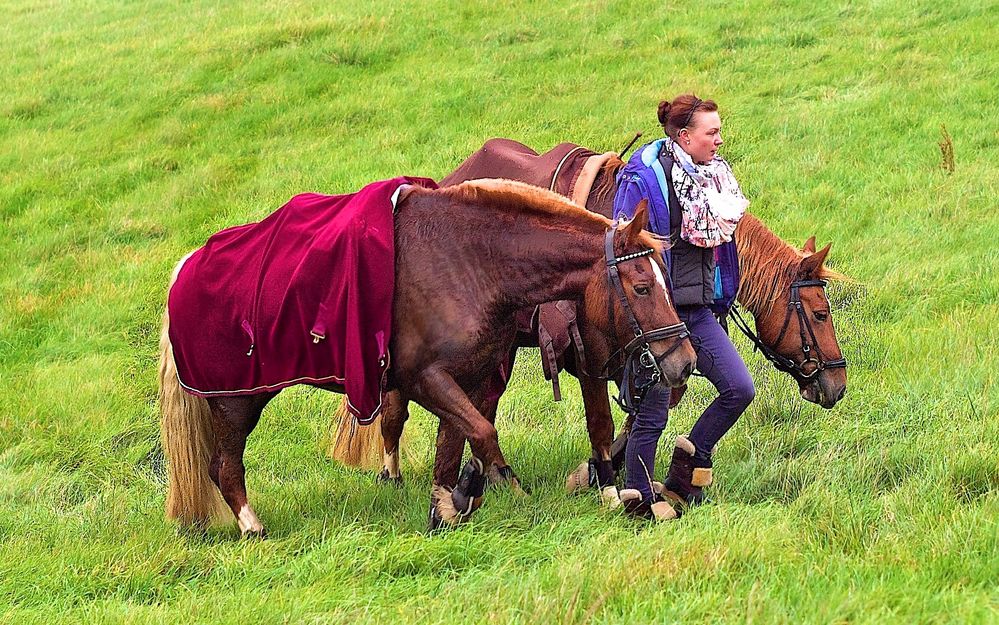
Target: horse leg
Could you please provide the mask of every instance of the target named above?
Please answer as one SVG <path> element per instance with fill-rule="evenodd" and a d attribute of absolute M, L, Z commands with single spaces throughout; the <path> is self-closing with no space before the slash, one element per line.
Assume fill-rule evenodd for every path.
<path fill-rule="evenodd" d="M 514 345 L 510 350 L 506 362 L 493 374 L 487 385 L 474 394 L 473 402 L 489 423 L 495 425 L 498 409 L 498 403 L 508 384 L 515 362 L 518 346 Z M 509 467 L 504 470 L 496 465 L 488 465 L 486 471 L 488 480 L 491 485 L 508 484 L 517 492 L 521 494 L 529 494 L 528 490 L 519 480 Z"/>
<path fill-rule="evenodd" d="M 482 473 L 477 471 L 481 466 L 481 462 L 470 460 L 463 475 L 459 476 L 459 472 L 466 439 L 459 429 L 442 420 L 438 426 L 429 517 L 428 530 L 433 531 L 448 525 L 456 525 L 467 519 L 481 504 L 481 499 L 484 493 L 484 481 L 481 477 Z M 455 490 L 460 483 L 465 487 L 456 495 Z"/>
<path fill-rule="evenodd" d="M 212 413 L 212 422 L 216 444 L 209 467 L 210 476 L 220 490 L 224 499 L 234 513 L 242 536 L 264 537 L 265 530 L 248 501 L 245 483 L 245 469 L 243 458 L 247 438 L 258 422 L 263 408 L 277 393 L 267 393 L 253 396 L 214 398 L 207 399 Z"/>
<path fill-rule="evenodd" d="M 405 424 L 409 417 L 408 408 L 408 400 L 398 392 L 386 393 L 386 404 L 383 409 L 381 417 L 381 430 L 383 441 L 383 467 L 377 478 L 379 481 L 390 482 L 400 486 L 403 481 L 400 463 L 400 441 Z"/>
<path fill-rule="evenodd" d="M 628 416 L 625 421 L 618 436 L 614 440 L 611 446 L 611 457 L 613 469 L 618 472 L 624 464 L 625 458 L 625 452 L 629 435 L 634 419 L 632 416 Z"/>
<path fill-rule="evenodd" d="M 416 386 L 420 395 L 417 399 L 421 405 L 433 412 L 441 419 L 435 465 L 434 507 L 445 521 L 453 523 L 468 517 L 479 505 L 485 480 L 485 468 L 495 465 L 502 476 L 515 483 L 516 476 L 506 462 L 499 447 L 496 429 L 480 412 L 469 397 L 451 376 L 438 368 L 427 370 Z M 472 451 L 472 458 L 456 481 L 451 479 L 455 460 L 460 461 L 464 437 L 469 440 Z M 481 393 L 489 390 L 488 386 L 476 394 L 480 407 L 484 402 Z M 455 491 L 447 492 L 447 487 L 453 483 Z"/>
<path fill-rule="evenodd" d="M 611 451 L 614 426 L 607 391 L 606 381 L 580 374 L 579 379 L 585 410 L 587 425 L 592 451 L 591 459 L 582 463 L 567 477 L 566 488 L 570 494 L 593 486 L 599 489 L 603 502 L 614 509 L 620 502 L 615 482 L 615 472 L 612 461 Z"/>

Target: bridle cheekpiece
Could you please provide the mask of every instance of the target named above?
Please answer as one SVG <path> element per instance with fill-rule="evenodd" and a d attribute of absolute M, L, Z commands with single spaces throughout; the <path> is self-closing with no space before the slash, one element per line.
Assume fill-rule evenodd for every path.
<path fill-rule="evenodd" d="M 616 400 L 623 409 L 630 414 L 635 413 L 648 390 L 664 378 L 660 363 L 678 348 L 689 335 L 686 325 L 682 322 L 644 332 L 637 321 L 626 295 L 618 270 L 619 264 L 654 254 L 656 250 L 650 248 L 619 257 L 615 256 L 613 243 L 619 225 L 616 220 L 607 232 L 605 239 L 605 257 L 609 283 L 616 294 L 634 335 L 633 339 L 610 356 L 601 371 L 601 377 L 609 377 L 621 370 L 620 395 Z M 675 343 L 664 353 L 657 358 L 651 351 L 650 342 L 673 338 Z M 608 293 L 608 322 L 612 330 L 616 327 L 613 300 Z M 622 364 L 609 370 L 619 356 L 623 360 Z"/>

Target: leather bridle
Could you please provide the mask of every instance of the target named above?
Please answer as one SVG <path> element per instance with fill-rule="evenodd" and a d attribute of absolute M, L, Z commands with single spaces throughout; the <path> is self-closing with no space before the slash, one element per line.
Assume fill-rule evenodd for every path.
<path fill-rule="evenodd" d="M 618 225 L 616 221 L 608 231 L 605 238 L 605 256 L 610 290 L 615 292 L 634 335 L 633 339 L 610 355 L 597 377 L 610 378 L 621 371 L 620 395 L 616 400 L 627 413 L 635 413 L 647 391 L 664 378 L 661 366 L 662 361 L 680 347 L 689 335 L 686 325 L 682 322 L 644 332 L 637 320 L 630 305 L 621 281 L 618 268 L 619 264 L 654 254 L 655 249 L 647 249 L 616 258 L 613 247 L 614 238 Z M 675 341 L 670 348 L 658 357 L 651 352 L 650 343 L 671 338 Z M 616 326 L 613 299 L 608 293 L 608 322 L 612 331 Z M 622 362 L 611 371 L 610 367 L 619 357 Z"/>
<path fill-rule="evenodd" d="M 773 346 L 779 345 L 787 332 L 793 310 L 797 315 L 801 341 L 801 350 L 804 356 L 801 362 L 797 362 L 780 354 L 762 341 L 758 335 L 751 330 L 748 324 L 738 311 L 737 306 L 731 308 L 732 317 L 738 327 L 754 344 L 756 349 L 779 370 L 788 373 L 803 386 L 812 382 L 821 371 L 834 368 L 846 368 L 847 362 L 845 358 L 826 360 L 821 351 L 813 329 L 806 315 L 799 293 L 800 288 L 815 287 L 825 288 L 827 280 L 796 280 L 790 284 L 790 297 L 782 327 Z M 805 367 L 810 364 L 815 367 L 807 373 Z"/>

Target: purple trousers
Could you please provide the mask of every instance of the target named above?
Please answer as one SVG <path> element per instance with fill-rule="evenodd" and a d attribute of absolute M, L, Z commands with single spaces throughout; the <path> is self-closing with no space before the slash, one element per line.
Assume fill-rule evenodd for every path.
<path fill-rule="evenodd" d="M 677 308 L 680 319 L 687 325 L 697 356 L 697 368 L 715 387 L 719 394 L 700 416 L 688 437 L 695 446 L 699 457 L 708 459 L 714 446 L 745 411 L 755 396 L 755 388 L 747 368 L 731 341 L 707 306 L 693 306 Z M 670 389 L 661 384 L 649 390 L 635 417 L 626 448 L 626 488 L 637 488 L 645 498 L 652 498 L 652 481 L 657 445 L 667 422 Z"/>

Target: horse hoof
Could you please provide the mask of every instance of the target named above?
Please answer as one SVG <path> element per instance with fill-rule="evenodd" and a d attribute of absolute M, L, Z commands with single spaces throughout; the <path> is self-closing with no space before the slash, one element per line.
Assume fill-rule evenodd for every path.
<path fill-rule="evenodd" d="M 590 485 L 590 465 L 589 461 L 584 461 L 572 472 L 568 476 L 566 482 L 566 490 L 569 495 L 574 494 L 588 489 Z"/>
<path fill-rule="evenodd" d="M 498 471 L 502 479 L 502 482 L 508 483 L 513 491 L 518 494 L 527 496 L 531 494 L 529 489 L 521 482 L 510 465 L 498 468 Z"/>
<path fill-rule="evenodd" d="M 383 467 L 383 469 L 376 475 L 376 482 L 381 483 L 388 483 L 398 487 L 403 486 L 403 476 L 390 476 L 388 469 Z"/>
<path fill-rule="evenodd" d="M 432 499 L 429 510 L 428 521 L 428 533 L 432 533 L 443 530 L 446 526 L 444 521 L 437 509 L 436 503 Z"/>
<path fill-rule="evenodd" d="M 267 537 L 267 531 L 263 528 L 258 529 L 249 529 L 241 532 L 241 539 L 246 541 L 261 540 L 265 540 Z"/>

